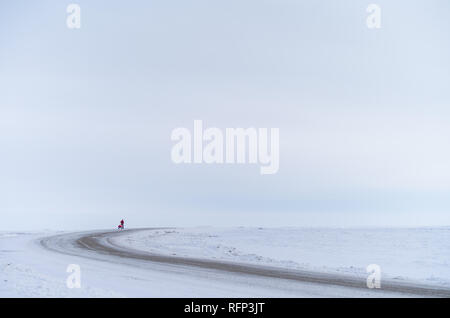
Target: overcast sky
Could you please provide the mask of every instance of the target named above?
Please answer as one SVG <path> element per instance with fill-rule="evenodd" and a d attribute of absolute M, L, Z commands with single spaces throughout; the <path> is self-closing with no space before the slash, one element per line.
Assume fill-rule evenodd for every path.
<path fill-rule="evenodd" d="M 1 1 L 0 10 L 0 230 L 114 228 L 122 217 L 130 227 L 211 225 L 276 226 L 397 226 L 450 225 L 450 36 L 450 3 L 444 0 L 398 1 L 377 1 L 381 8 L 381 29 L 367 29 L 366 22 L 368 1 L 231 0 L 123 1 L 77 1 L 81 8 L 81 29 L 67 29 L 66 22 L 68 1 Z M 171 160 L 171 131 L 179 126 L 193 129 L 194 119 L 201 119 L 206 127 L 275 127 L 280 129 L 280 169 L 276 175 L 260 175 L 258 165 L 175 165 Z"/>

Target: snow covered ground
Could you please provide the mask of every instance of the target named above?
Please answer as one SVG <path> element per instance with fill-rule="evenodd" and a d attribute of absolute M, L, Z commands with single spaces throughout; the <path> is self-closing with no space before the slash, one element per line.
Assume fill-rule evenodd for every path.
<path fill-rule="evenodd" d="M 134 249 L 158 254 L 182 256 L 205 259 L 273 266 L 282 268 L 301 269 L 332 273 L 341 273 L 359 276 L 367 276 L 365 269 L 368 264 L 378 264 L 382 271 L 382 278 L 396 279 L 400 281 L 414 281 L 430 285 L 450 287 L 450 228 L 390 229 L 350 229 L 252 228 L 179 228 L 123 232 L 120 236 L 110 237 L 111 242 L 130 250 Z M 235 274 L 199 268 L 147 262 L 110 255 L 102 255 L 94 251 L 82 250 L 74 242 L 87 233 L 61 233 L 45 231 L 21 233 L 0 232 L 0 297 L 344 297 L 372 297 L 399 296 L 383 292 L 295 282 L 286 280 Z M 66 271 L 68 264 L 79 264 L 81 269 L 82 289 L 71 289 L 66 286 L 66 280 L 69 275 Z M 51 241 L 57 247 L 56 252 L 43 247 L 39 239 L 57 234 L 65 234 Z"/>
<path fill-rule="evenodd" d="M 50 253 L 42 249 L 36 240 L 44 236 L 58 234 L 55 232 L 47 232 L 26 232 L 0 233 L 0 297 L 112 297 L 120 295 L 108 289 L 89 286 L 85 286 L 82 290 L 78 289 L 69 289 L 66 285 L 66 279 L 69 274 L 66 271 L 68 265 L 72 263 L 77 263 L 78 259 Z"/>
<path fill-rule="evenodd" d="M 218 259 L 299 269 L 365 275 L 368 264 L 379 264 L 383 277 L 401 280 L 412 280 L 424 283 L 450 286 L 450 227 L 442 228 L 380 229 L 329 229 L 285 228 L 194 228 L 137 232 L 116 240 L 115 244 L 161 254 Z"/>

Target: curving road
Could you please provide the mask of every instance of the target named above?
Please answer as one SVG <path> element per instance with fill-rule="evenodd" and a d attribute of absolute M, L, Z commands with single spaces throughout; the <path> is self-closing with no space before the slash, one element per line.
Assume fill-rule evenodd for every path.
<path fill-rule="evenodd" d="M 450 289 L 433 286 L 413 284 L 413 283 L 382 280 L 382 288 L 369 290 L 366 286 L 366 277 L 359 277 L 324 273 L 301 270 L 294 270 L 265 266 L 261 266 L 214 260 L 200 259 L 176 256 L 169 256 L 134 250 L 120 246 L 113 242 L 112 238 L 132 232 L 154 230 L 154 229 L 134 229 L 121 232 L 115 231 L 101 231 L 65 234 L 48 237 L 40 239 L 40 244 L 45 248 L 55 252 L 107 262 L 121 263 L 131 266 L 159 265 L 168 270 L 183 271 L 194 276 L 199 272 L 231 275 L 235 277 L 243 277 L 247 280 L 263 278 L 270 282 L 271 286 L 288 285 L 290 289 L 299 286 L 313 286 L 325 289 L 330 288 L 346 290 L 352 290 L 355 294 L 365 297 L 391 296 L 406 297 L 450 297 Z"/>

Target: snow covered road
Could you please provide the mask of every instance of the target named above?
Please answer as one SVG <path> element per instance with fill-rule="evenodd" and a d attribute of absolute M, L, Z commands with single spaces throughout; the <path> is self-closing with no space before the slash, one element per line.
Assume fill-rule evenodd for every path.
<path fill-rule="evenodd" d="M 21 233 L 0 235 L 1 246 L 8 244 L 11 250 L 3 249 L 0 253 L 0 283 L 0 296 L 5 297 L 166 297 L 420 297 L 425 296 L 450 297 L 450 288 L 443 284 L 433 285 L 415 281 L 383 279 L 381 289 L 367 289 L 366 284 L 367 273 L 340 273 L 298 268 L 277 263 L 271 265 L 266 262 L 253 263 L 234 258 L 227 259 L 219 258 L 211 252 L 207 252 L 208 257 L 199 256 L 194 252 L 184 256 L 179 247 L 174 248 L 167 236 L 172 235 L 175 240 L 184 240 L 187 233 L 176 229 L 160 229 L 153 228 L 121 231 L 95 231 L 52 235 L 37 233 Z M 70 289 L 66 287 L 67 269 L 68 264 L 77 264 L 81 267 L 82 289 Z M 158 244 L 156 237 L 165 236 L 166 247 L 164 251 L 157 248 Z M 212 241 L 217 230 L 208 230 L 208 241 Z M 145 238 L 150 238 L 153 245 L 150 249 Z"/>

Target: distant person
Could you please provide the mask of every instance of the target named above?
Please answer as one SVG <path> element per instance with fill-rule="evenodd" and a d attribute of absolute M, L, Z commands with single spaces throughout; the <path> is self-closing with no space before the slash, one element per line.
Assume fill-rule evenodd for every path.
<path fill-rule="evenodd" d="M 122 230 L 122 225 L 120 223 L 118 226 L 119 231 L 120 230 Z"/>
<path fill-rule="evenodd" d="M 123 218 L 120 222 L 121 228 L 122 229 L 124 229 L 124 222 Z"/>

